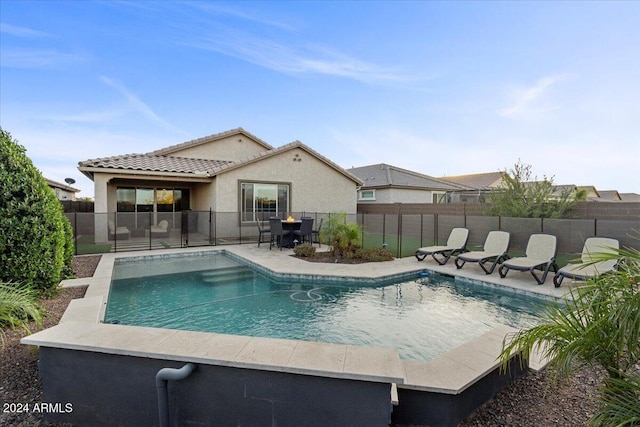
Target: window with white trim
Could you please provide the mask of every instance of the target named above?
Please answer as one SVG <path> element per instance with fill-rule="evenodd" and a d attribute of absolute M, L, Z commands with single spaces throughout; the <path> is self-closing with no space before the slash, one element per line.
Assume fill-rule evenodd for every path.
<path fill-rule="evenodd" d="M 375 190 L 359 190 L 359 195 L 358 200 L 375 200 Z"/>

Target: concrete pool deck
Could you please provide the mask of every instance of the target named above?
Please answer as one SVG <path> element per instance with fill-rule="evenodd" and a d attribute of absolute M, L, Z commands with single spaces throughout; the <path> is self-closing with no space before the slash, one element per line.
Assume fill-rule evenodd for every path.
<path fill-rule="evenodd" d="M 395 349 L 331 344 L 128 326 L 102 323 L 114 264 L 119 258 L 159 257 L 190 253 L 225 251 L 275 275 L 328 276 L 347 280 L 354 278 L 377 280 L 413 277 L 426 270 L 443 274 L 484 286 L 499 286 L 520 293 L 552 298 L 561 297 L 574 283 L 567 281 L 566 285 L 555 289 L 550 276 L 544 285 L 538 285 L 529 273 L 511 272 L 504 280 L 496 273 L 487 276 L 477 265 L 469 264 L 459 271 L 451 261 L 444 267 L 429 259 L 421 262 L 412 257 L 381 263 L 347 264 L 312 263 L 292 257 L 293 250 L 271 250 L 265 245 L 258 249 L 254 244 L 109 254 L 103 254 L 93 277 L 63 281 L 62 286 L 89 286 L 84 298 L 71 302 L 59 325 L 24 338 L 21 343 L 49 348 L 218 366 L 240 369 L 247 369 L 389 385 L 392 394 L 400 390 L 399 405 L 403 405 L 403 391 L 458 396 L 479 383 L 499 368 L 498 358 L 505 335 L 517 331 L 507 326 L 497 328 L 429 362 L 401 360 Z M 546 364 L 538 355 L 529 360 L 529 368 L 539 370 Z M 449 425 L 435 420 L 433 425 Z M 399 399 L 395 396 L 390 401 Z"/>

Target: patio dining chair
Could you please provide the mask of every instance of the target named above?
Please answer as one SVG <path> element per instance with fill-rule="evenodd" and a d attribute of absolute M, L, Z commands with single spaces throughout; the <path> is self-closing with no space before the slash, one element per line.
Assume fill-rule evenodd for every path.
<path fill-rule="evenodd" d="M 292 235 L 300 237 L 300 242 L 304 243 L 305 242 L 311 242 L 313 228 L 313 224 L 314 220 L 312 217 L 302 217 L 301 220 L 300 230 L 293 230 Z"/>
<path fill-rule="evenodd" d="M 261 221 L 257 218 L 256 223 L 259 232 L 258 241 L 258 248 L 262 242 L 262 238 L 264 234 L 271 233 L 271 231 L 269 227 L 264 228 L 262 224 L 261 226 Z"/>
<path fill-rule="evenodd" d="M 323 224 L 323 218 L 321 218 L 320 221 L 319 225 L 317 229 L 312 229 L 311 243 L 318 243 L 319 247 L 321 247 L 320 235 L 322 226 Z"/>

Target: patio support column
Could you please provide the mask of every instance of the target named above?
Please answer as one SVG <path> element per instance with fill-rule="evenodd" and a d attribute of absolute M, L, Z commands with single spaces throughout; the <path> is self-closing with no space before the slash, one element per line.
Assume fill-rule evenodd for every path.
<path fill-rule="evenodd" d="M 109 177 L 101 174 L 94 174 L 94 188 L 95 236 L 95 243 L 108 241 L 107 235 L 108 231 L 107 221 L 108 219 L 108 204 L 107 200 L 108 192 L 107 190 Z"/>

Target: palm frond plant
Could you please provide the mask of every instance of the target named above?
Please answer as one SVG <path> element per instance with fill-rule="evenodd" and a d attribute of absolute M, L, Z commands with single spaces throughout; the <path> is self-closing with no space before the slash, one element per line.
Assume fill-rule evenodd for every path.
<path fill-rule="evenodd" d="M 362 237 L 362 231 L 360 227 L 357 223 L 351 223 L 347 222 L 347 217 L 346 213 L 337 213 L 331 215 L 326 224 L 321 231 L 321 237 L 324 242 L 331 246 L 331 251 L 336 258 L 350 258 L 354 256 L 357 249 L 359 248 Z"/>
<path fill-rule="evenodd" d="M 569 376 L 579 367 L 598 365 L 607 373 L 601 400 L 605 412 L 614 407 L 606 402 L 616 396 L 621 383 L 634 385 L 640 359 L 640 250 L 626 248 L 617 250 L 611 254 L 598 254 L 593 257 L 593 263 L 618 258 L 620 267 L 617 271 L 595 277 L 582 286 L 571 290 L 561 301 L 552 303 L 547 306 L 540 325 L 521 331 L 506 339 L 501 356 L 503 368 L 507 367 L 513 354 L 521 353 L 522 360 L 529 360 L 529 356 L 534 349 L 539 349 L 550 362 L 554 380 Z M 609 416 L 598 413 L 592 420 L 592 425 L 633 425 L 624 423 L 618 424 L 600 423 Z M 627 395 L 634 396 L 627 388 Z M 634 394 L 637 400 L 637 387 Z"/>
<path fill-rule="evenodd" d="M 623 379 L 608 378 L 601 397 L 602 408 L 598 412 L 592 419 L 592 424 L 599 426 L 626 427 L 631 427 L 640 425 L 640 374 L 632 374 Z"/>
<path fill-rule="evenodd" d="M 37 291 L 26 285 L 8 282 L 9 283 L 0 282 L 0 343 L 3 347 L 5 343 L 5 338 L 4 329 L 20 328 L 29 333 L 30 331 L 28 325 L 31 320 L 35 320 L 37 326 L 42 326 L 43 320 L 44 312 L 37 300 L 38 295 Z"/>

